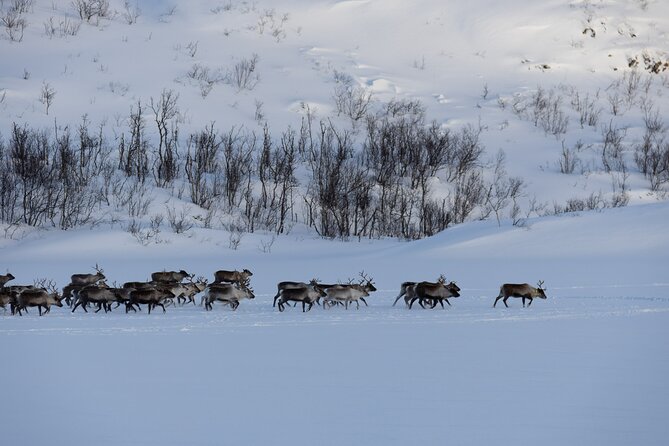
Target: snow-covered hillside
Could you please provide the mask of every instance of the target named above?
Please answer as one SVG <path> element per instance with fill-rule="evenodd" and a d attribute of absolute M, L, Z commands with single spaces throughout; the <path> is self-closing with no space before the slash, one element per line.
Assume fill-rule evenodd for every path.
<path fill-rule="evenodd" d="M 667 437 L 669 352 L 663 340 L 669 335 L 669 126 L 669 2 L 658 0 L 510 1 L 288 0 L 170 2 L 161 0 L 0 0 L 0 273 L 11 272 L 17 285 L 45 278 L 64 288 L 73 273 L 88 273 L 99 264 L 110 284 L 147 280 L 154 271 L 182 269 L 211 281 L 216 269 L 251 269 L 254 298 L 233 311 L 226 307 L 168 306 L 167 311 L 91 313 L 56 307 L 40 318 L 35 308 L 22 317 L 0 312 L 0 349 L 5 387 L 0 402 L 3 445 L 317 444 L 563 444 L 663 445 Z M 280 280 L 347 282 L 364 270 L 378 288 L 359 309 L 290 308 L 281 314 L 271 303 Z M 373 164 L 369 147 L 385 124 L 404 146 L 443 141 L 457 152 L 433 172 L 429 163 L 391 159 Z M 461 297 L 433 310 L 392 305 L 403 281 L 435 280 L 441 273 L 461 286 Z M 211 160 L 189 158 L 210 129 L 213 142 L 240 137 L 239 155 L 255 141 L 242 189 L 229 196 L 218 189 L 236 170 L 219 173 L 236 152 L 214 154 Z M 318 173 L 325 172 L 313 148 L 345 136 L 351 150 L 338 172 L 353 173 L 326 214 Z M 548 296 L 523 309 L 520 298 L 492 307 L 501 284 L 545 281 Z M 16 149 L 23 135 L 41 156 L 24 157 L 59 181 L 32 182 Z M 281 149 L 299 145 L 289 175 L 280 176 Z M 172 178 L 165 179 L 157 161 L 170 148 L 177 157 Z M 127 152 L 142 149 L 149 162 L 141 180 Z M 168 96 L 176 101 L 162 128 L 155 120 Z M 318 236 L 343 214 L 352 219 L 345 229 Z M 76 5 L 110 6 L 83 20 Z M 467 165 L 467 143 L 478 155 Z M 193 166 L 202 167 L 202 178 L 193 181 Z M 261 161 L 269 138 L 268 162 Z"/>

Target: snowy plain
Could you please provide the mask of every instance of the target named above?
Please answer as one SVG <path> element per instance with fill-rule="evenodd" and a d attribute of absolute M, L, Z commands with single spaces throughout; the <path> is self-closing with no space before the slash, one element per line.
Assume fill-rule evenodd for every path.
<path fill-rule="evenodd" d="M 469 222 L 422 240 L 322 240 L 298 224 L 288 235 L 246 234 L 233 251 L 226 230 L 196 227 L 184 234 L 160 233 L 159 242 L 143 246 L 120 226 L 26 232 L 25 236 L 0 238 L 0 271 L 11 270 L 19 284 L 47 276 L 63 287 L 73 273 L 89 272 L 98 263 L 111 281 L 146 280 L 152 271 L 182 269 L 211 279 L 216 269 L 250 268 L 256 300 L 243 302 L 235 312 L 217 306 L 211 313 L 198 306 L 168 307 L 166 313 L 72 313 L 66 308 L 54 308 L 47 316 L 0 314 L 0 353 L 4 383 L 0 401 L 1 445 L 85 445 L 354 444 L 369 445 L 418 444 L 665 445 L 669 436 L 669 346 L 669 206 L 665 194 L 649 190 L 646 179 L 632 168 L 627 179 L 628 207 L 529 218 L 519 227 L 507 219 Z M 498 105 L 537 88 L 573 88 L 596 96 L 604 109 L 610 86 L 626 71 L 629 56 L 669 49 L 669 3 L 662 1 L 435 1 L 336 1 L 188 2 L 188 6 L 155 0 L 134 2 L 143 12 L 132 26 L 119 19 L 83 26 L 76 37 L 47 38 L 40 24 L 49 17 L 73 16 L 69 1 L 35 1 L 22 43 L 0 40 L 0 104 L 0 130 L 5 136 L 13 121 L 52 127 L 56 121 L 76 126 L 85 112 L 95 124 L 104 122 L 111 134 L 124 128 L 130 107 L 169 88 L 179 92 L 183 132 L 195 131 L 210 122 L 254 128 L 258 100 L 271 127 L 298 126 L 306 104 L 324 118 L 332 113 L 333 70 L 347 73 L 379 99 L 421 98 L 429 116 L 451 129 L 469 123 L 486 127 L 482 135 L 490 160 L 500 148 L 506 152 L 508 173 L 525 178 L 528 195 L 548 204 L 600 192 L 609 197 L 616 178 L 598 169 L 599 129 L 578 128 L 574 111 L 565 144 L 593 144 L 580 153 L 586 172 L 564 175 L 556 168 L 561 142 Z M 304 315 L 298 307 L 280 313 L 270 305 L 279 280 L 347 281 L 363 270 L 373 278 L 378 289 L 359 310 L 316 307 Z M 252 91 L 235 92 L 228 85 L 216 85 L 206 97 L 185 75 L 196 64 L 222 70 L 251 53 L 259 54 L 260 81 Z M 403 280 L 435 280 L 442 273 L 464 290 L 446 309 L 425 310 L 391 306 Z M 523 309 L 518 299 L 491 308 L 502 282 L 546 282 L 548 298 Z M 616 123 L 628 127 L 627 163 L 633 167 L 631 147 L 642 138 L 643 114 L 635 104 Z M 666 76 L 656 76 L 649 95 L 665 117 L 669 99 Z M 48 116 L 38 98 L 44 81 L 58 91 Z M 588 24 L 597 31 L 597 39 L 582 33 Z M 187 51 L 197 41 L 196 55 Z"/>

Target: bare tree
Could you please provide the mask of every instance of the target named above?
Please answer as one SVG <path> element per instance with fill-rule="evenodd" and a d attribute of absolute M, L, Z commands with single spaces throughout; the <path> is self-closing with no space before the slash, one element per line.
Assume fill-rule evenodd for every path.
<path fill-rule="evenodd" d="M 43 82 L 40 92 L 39 100 L 45 107 L 45 112 L 48 116 L 49 110 L 52 104 L 56 94 L 56 90 L 47 82 Z"/>

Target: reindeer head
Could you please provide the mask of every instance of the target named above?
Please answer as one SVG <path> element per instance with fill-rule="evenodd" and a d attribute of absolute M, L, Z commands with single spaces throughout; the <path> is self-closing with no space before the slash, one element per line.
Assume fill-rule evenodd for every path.
<path fill-rule="evenodd" d="M 370 292 L 377 291 L 376 287 L 374 286 L 373 279 L 365 274 L 364 270 L 360 272 L 361 279 L 360 285 L 364 286 L 367 291 Z"/>
<path fill-rule="evenodd" d="M 538 295 L 537 297 L 544 299 L 548 298 L 547 297 L 545 293 L 546 290 L 543 285 L 544 285 L 544 281 L 542 280 L 540 280 L 537 285 L 537 289 Z"/>
<path fill-rule="evenodd" d="M 96 263 L 96 264 L 94 267 L 95 271 L 96 269 L 96 275 L 100 278 L 97 280 L 103 280 L 106 278 L 103 273 L 103 269 Z"/>
<path fill-rule="evenodd" d="M 255 297 L 253 290 L 250 286 L 250 279 L 247 278 L 245 279 L 239 283 L 241 289 L 247 292 L 249 300 L 250 299 L 254 299 Z"/>

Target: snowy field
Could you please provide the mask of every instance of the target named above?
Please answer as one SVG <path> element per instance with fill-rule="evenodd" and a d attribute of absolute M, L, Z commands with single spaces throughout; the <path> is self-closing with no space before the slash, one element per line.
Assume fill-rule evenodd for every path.
<path fill-rule="evenodd" d="M 388 241 L 340 243 L 308 238 L 279 238 L 270 253 L 261 253 L 252 238 L 245 239 L 237 252 L 201 242 L 198 253 L 186 251 L 179 237 L 162 247 L 139 247 L 126 232 L 90 232 L 31 241 L 4 251 L 13 261 L 17 282 L 26 281 L 33 270 L 49 270 L 62 286 L 72 271 L 86 271 L 97 260 L 111 281 L 141 280 L 153 270 L 183 268 L 208 277 L 223 265 L 252 268 L 256 300 L 242 302 L 236 313 L 219 306 L 209 313 L 199 306 L 167 307 L 167 312 L 91 314 L 57 307 L 41 319 L 34 310 L 25 317 L 0 316 L 5 387 L 0 408 L 7 444 L 102 445 L 337 444 L 544 444 L 662 445 L 669 434 L 665 419 L 669 409 L 669 356 L 665 340 L 669 334 L 669 285 L 666 279 L 669 235 L 650 222 L 643 230 L 629 231 L 634 221 L 667 222 L 668 206 L 650 205 L 533 221 L 527 228 L 498 227 L 492 222 L 466 224 L 427 240 L 411 243 Z M 378 289 L 359 310 L 315 307 L 308 314 L 292 308 L 280 313 L 270 305 L 277 281 L 318 277 L 322 280 L 344 280 L 362 269 L 374 277 Z M 440 272 L 457 281 L 464 291 L 446 310 L 410 310 L 392 304 L 402 280 L 434 279 Z M 546 280 L 548 298 L 523 309 L 518 299 L 491 308 L 500 282 Z M 524 255 L 501 255 L 513 247 L 527 247 Z M 104 256 L 89 249 L 98 242 L 109 247 Z"/>

